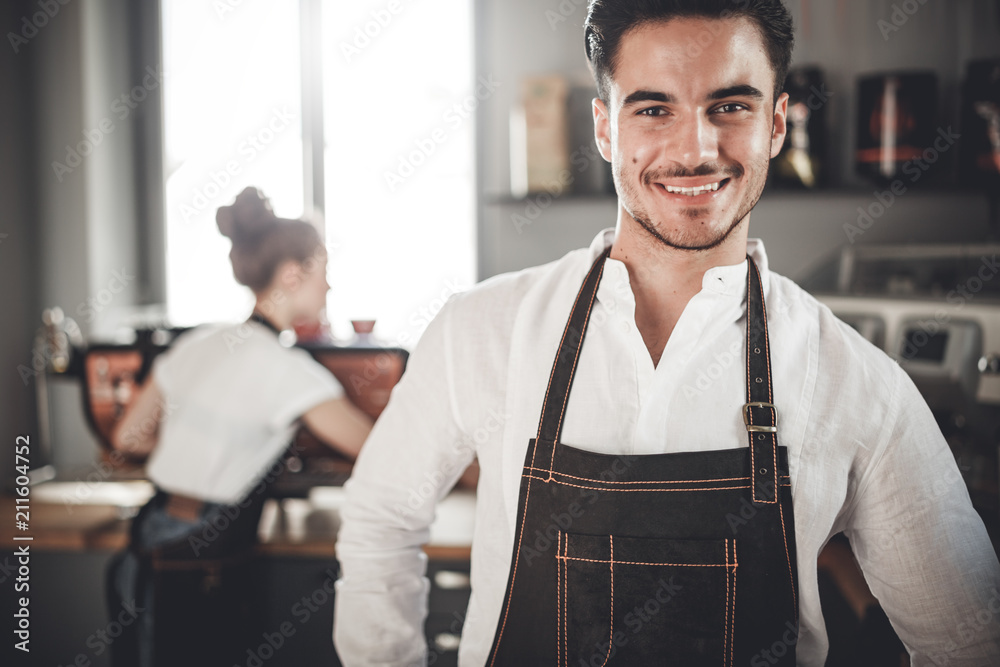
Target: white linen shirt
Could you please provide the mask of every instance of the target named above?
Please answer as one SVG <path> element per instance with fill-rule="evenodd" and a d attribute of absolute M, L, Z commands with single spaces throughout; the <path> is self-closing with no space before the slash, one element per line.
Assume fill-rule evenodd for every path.
<path fill-rule="evenodd" d="M 158 442 L 147 466 L 148 477 L 161 489 L 209 501 L 229 504 L 240 502 L 267 472 L 291 441 L 299 418 L 312 407 L 343 395 L 343 389 L 334 376 L 304 350 L 285 347 L 273 331 L 255 321 L 238 324 L 204 325 L 185 333 L 153 363 L 152 377 L 164 398 L 164 415 Z"/>
<path fill-rule="evenodd" d="M 425 332 L 387 406 L 364 447 L 348 484 L 337 550 L 342 570 L 337 586 L 334 639 L 344 665 L 419 665 L 429 661 L 421 629 L 427 611 L 424 545 L 436 506 L 475 454 L 481 467 L 471 561 L 472 592 L 459 651 L 460 666 L 485 664 L 500 615 L 511 561 L 521 472 L 528 441 L 537 431 L 545 387 L 574 298 L 593 261 L 614 239 L 614 229 L 602 231 L 588 249 L 577 250 L 550 264 L 496 277 L 452 298 Z M 823 666 L 828 648 L 817 583 L 817 556 L 833 533 L 846 532 L 870 586 L 911 654 L 914 667 L 947 661 L 949 665 L 1000 665 L 1000 566 L 947 445 L 925 401 L 900 367 L 790 280 L 769 271 L 762 242 L 750 238 L 746 249 L 760 268 L 768 321 L 779 444 L 787 447 L 793 497 L 801 625 L 797 651 L 798 665 Z M 741 411 L 745 400 L 745 331 L 746 263 L 711 268 L 703 275 L 702 290 L 689 300 L 655 368 L 634 320 L 635 303 L 624 263 L 607 259 L 565 416 L 562 443 L 614 456 L 747 447 L 748 439 Z"/>

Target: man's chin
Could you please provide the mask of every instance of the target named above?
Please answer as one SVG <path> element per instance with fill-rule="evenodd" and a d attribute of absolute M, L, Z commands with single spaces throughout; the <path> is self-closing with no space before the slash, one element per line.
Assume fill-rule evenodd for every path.
<path fill-rule="evenodd" d="M 722 227 L 718 225 L 717 218 L 709 217 L 684 218 L 667 222 L 662 220 L 652 221 L 641 215 L 632 215 L 638 225 L 651 237 L 662 244 L 677 249 L 696 251 L 709 250 L 719 245 L 728 238 L 737 225 Z"/>

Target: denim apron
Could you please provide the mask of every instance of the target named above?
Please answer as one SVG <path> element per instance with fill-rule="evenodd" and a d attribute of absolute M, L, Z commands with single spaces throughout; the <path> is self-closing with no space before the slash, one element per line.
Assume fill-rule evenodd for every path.
<path fill-rule="evenodd" d="M 778 445 L 763 294 L 758 269 L 748 255 L 746 403 L 741 409 L 749 440 L 730 449 L 618 457 L 581 450 L 560 442 L 562 421 L 608 249 L 596 260 L 579 291 L 554 361 L 536 438 L 529 442 L 521 478 L 514 545 L 504 600 L 487 666 L 556 665 L 570 667 L 669 665 L 794 665 L 798 626 L 796 563 L 791 492 L 786 449 Z"/>

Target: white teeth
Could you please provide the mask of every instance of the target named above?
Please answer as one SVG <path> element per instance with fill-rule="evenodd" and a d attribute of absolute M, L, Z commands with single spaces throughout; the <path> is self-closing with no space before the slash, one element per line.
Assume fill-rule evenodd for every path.
<path fill-rule="evenodd" d="M 692 188 L 688 188 L 666 185 L 665 188 L 669 193 L 680 194 L 688 196 L 696 196 L 708 192 L 716 191 L 720 188 L 721 181 Z"/>

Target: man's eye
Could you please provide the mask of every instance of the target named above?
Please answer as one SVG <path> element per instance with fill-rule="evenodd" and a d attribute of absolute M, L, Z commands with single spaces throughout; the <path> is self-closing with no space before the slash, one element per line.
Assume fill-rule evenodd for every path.
<path fill-rule="evenodd" d="M 650 108 L 644 109 L 639 112 L 639 115 L 651 116 L 653 117 L 665 115 L 666 111 L 659 107 Z"/>
<path fill-rule="evenodd" d="M 738 103 L 729 103 L 720 106 L 716 108 L 715 112 L 726 113 L 730 113 L 743 110 L 749 110 L 745 105 Z"/>

